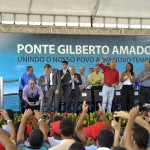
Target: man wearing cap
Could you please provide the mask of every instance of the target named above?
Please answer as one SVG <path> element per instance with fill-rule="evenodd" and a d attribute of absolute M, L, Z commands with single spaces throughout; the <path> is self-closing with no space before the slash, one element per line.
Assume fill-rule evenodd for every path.
<path fill-rule="evenodd" d="M 36 84 L 35 83 L 33 79 L 30 79 L 29 82 L 30 83 L 26 86 L 25 87 L 23 90 L 23 96 L 22 96 L 25 101 L 25 109 L 30 109 L 28 108 L 33 109 L 40 110 L 40 105 L 41 101 L 43 98 L 43 93 L 40 87 Z"/>
<path fill-rule="evenodd" d="M 60 97 L 59 95 L 61 83 L 60 75 L 60 71 L 57 69 L 53 69 L 51 65 L 50 64 L 46 64 L 44 67 L 44 69 L 48 70 L 47 71 L 47 75 L 46 73 L 47 78 L 45 82 L 47 83 L 47 101 L 46 99 L 47 106 L 47 110 L 49 114 L 52 110 L 52 104 L 54 100 L 54 110 L 56 113 L 59 109 L 60 101 Z M 46 84 L 45 85 L 46 87 Z"/>
<path fill-rule="evenodd" d="M 114 69 L 116 68 L 116 60 L 112 59 L 110 62 L 110 65 L 108 66 L 104 66 L 106 65 L 102 64 L 105 59 L 109 57 L 107 56 L 105 56 L 98 64 L 100 68 L 104 71 L 104 83 L 102 91 L 103 98 L 102 105 L 103 110 L 105 111 L 106 107 L 107 104 L 107 112 L 111 113 L 112 103 L 112 102 L 114 95 L 115 87 L 119 82 L 119 74 L 118 70 Z"/>
<path fill-rule="evenodd" d="M 52 148 L 53 147 L 59 145 L 61 141 L 60 128 L 60 122 L 62 121 L 58 120 L 60 121 L 57 121 L 50 123 L 50 126 L 52 130 L 51 133 L 52 136 L 50 137 L 48 137 L 49 142 Z"/>
<path fill-rule="evenodd" d="M 60 127 L 59 127 L 62 140 L 59 145 L 53 147 L 48 150 L 68 150 L 70 146 L 74 143 L 75 143 L 75 141 L 72 137 L 74 132 L 74 124 L 69 118 L 65 118 L 63 119 L 62 119 L 60 123 Z"/>
<path fill-rule="evenodd" d="M 111 125 L 108 119 L 106 118 L 104 113 L 103 112 L 101 105 L 99 103 L 99 109 L 97 113 L 102 121 L 103 122 L 97 122 L 93 125 L 83 128 L 83 125 L 84 119 L 87 115 L 88 111 L 88 106 L 86 105 L 86 101 L 84 101 L 82 107 L 82 114 L 78 121 L 76 126 L 75 131 L 79 139 L 80 139 L 86 146 L 88 142 L 88 145 L 90 145 L 95 149 L 94 145 L 96 144 L 96 140 L 99 132 L 104 129 L 109 128 L 107 129 L 112 129 Z M 90 140 L 90 144 L 89 142 Z"/>

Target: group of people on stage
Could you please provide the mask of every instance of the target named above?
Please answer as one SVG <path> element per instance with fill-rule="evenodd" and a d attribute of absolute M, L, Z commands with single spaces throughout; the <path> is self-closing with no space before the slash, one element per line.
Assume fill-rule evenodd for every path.
<path fill-rule="evenodd" d="M 107 57 L 106 55 L 94 68 L 89 68 L 89 74 L 87 77 L 84 73 L 85 69 L 82 65 L 79 69 L 79 73 L 76 73 L 74 65 L 68 68 L 68 61 L 62 61 L 62 70 L 55 69 L 49 64 L 44 65 L 44 73 L 38 79 L 38 83 L 36 77 L 33 73 L 33 67 L 28 65 L 26 72 L 19 78 L 19 94 L 21 102 L 22 114 L 24 108 L 26 109 L 22 117 L 20 124 L 13 124 L 14 117 L 11 114 L 13 113 L 9 110 L 0 110 L 0 114 L 4 122 L 4 129 L 0 128 L 0 149 L 15 150 L 39 149 L 40 150 L 79 150 L 100 150 L 104 149 L 109 150 L 119 150 L 117 149 L 126 150 L 134 150 L 138 149 L 147 150 L 150 144 L 150 124 L 149 126 L 150 118 L 150 109 L 148 111 L 147 116 L 137 116 L 140 111 L 139 106 L 134 107 L 134 89 L 133 85 L 135 82 L 136 77 L 133 69 L 133 65 L 130 63 L 126 64 L 125 70 L 121 75 L 116 68 L 116 62 L 113 58 L 108 65 L 102 64 Z M 102 97 L 103 95 L 102 106 L 98 103 L 98 111 L 95 113 L 101 122 L 96 122 L 89 126 L 84 127 L 84 123 L 88 113 L 88 106 L 85 100 L 83 103 L 82 108 L 82 112 L 78 120 L 76 120 L 76 126 L 72 119 L 60 116 L 55 116 L 49 120 L 44 118 L 44 112 L 52 112 L 52 104 L 54 101 L 54 111 L 59 111 L 61 97 L 64 96 L 66 105 L 65 111 L 69 113 L 72 103 L 73 105 L 73 112 L 77 112 L 78 106 L 78 102 L 80 94 L 84 89 L 90 89 L 92 93 L 95 90 L 102 90 Z M 150 107 L 150 63 L 148 60 L 145 64 L 145 69 L 138 75 L 140 86 L 140 101 L 139 105 L 142 106 Z M 110 122 L 106 116 L 104 111 L 111 112 L 112 102 L 115 89 L 119 82 L 122 82 L 123 86 L 121 91 L 122 103 L 122 110 L 130 110 L 129 113 L 125 111 L 116 111 L 113 116 L 113 120 Z M 121 125 L 121 118 L 128 120 L 124 132 L 121 133 L 122 126 Z M 28 123 L 29 119 L 32 123 L 33 127 Z M 101 68 L 102 72 L 99 72 Z M 41 112 L 37 111 L 41 109 Z"/>
<path fill-rule="evenodd" d="M 65 100 L 65 111 L 70 113 L 71 103 L 73 106 L 73 112 L 78 112 L 78 103 L 81 92 L 86 89 L 91 89 L 92 96 L 91 98 L 94 105 L 94 89 L 102 91 L 102 96 L 103 98 L 102 103 L 102 107 L 104 111 L 111 113 L 112 101 L 113 101 L 115 88 L 120 82 L 122 82 L 121 97 L 121 110 L 130 110 L 134 105 L 134 84 L 137 79 L 140 86 L 140 101 L 139 105 L 141 106 L 145 103 L 150 103 L 150 61 L 145 61 L 145 69 L 138 74 L 137 78 L 134 72 L 133 65 L 130 63 L 126 64 L 125 70 L 121 75 L 116 68 L 116 60 L 112 59 L 109 64 L 105 65 L 103 63 L 107 56 L 105 56 L 98 64 L 93 67 L 95 68 L 89 68 L 89 74 L 88 76 L 84 74 L 85 69 L 84 66 L 79 67 L 79 73 L 76 73 L 75 66 L 71 66 L 68 68 L 68 61 L 63 61 L 61 70 L 54 68 L 49 64 L 44 65 L 44 73 L 39 78 L 37 84 L 37 79 L 33 72 L 33 66 L 27 66 L 27 72 L 20 76 L 19 83 L 19 93 L 21 104 L 21 112 L 23 113 L 24 109 L 30 108 L 40 110 L 40 108 L 42 112 L 52 112 L 52 105 L 54 101 L 54 111 L 59 111 L 61 101 L 63 96 Z M 99 72 L 101 68 L 102 72 Z"/>

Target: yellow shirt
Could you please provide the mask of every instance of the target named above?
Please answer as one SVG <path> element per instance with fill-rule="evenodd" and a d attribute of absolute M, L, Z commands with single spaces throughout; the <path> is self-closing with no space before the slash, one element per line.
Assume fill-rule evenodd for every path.
<path fill-rule="evenodd" d="M 89 83 L 94 86 L 102 86 L 104 83 L 104 74 L 100 72 L 97 74 L 95 73 L 97 72 L 94 72 L 90 74 L 89 77 Z M 96 80 L 97 81 L 99 80 L 102 81 L 98 84 L 95 84 Z"/>

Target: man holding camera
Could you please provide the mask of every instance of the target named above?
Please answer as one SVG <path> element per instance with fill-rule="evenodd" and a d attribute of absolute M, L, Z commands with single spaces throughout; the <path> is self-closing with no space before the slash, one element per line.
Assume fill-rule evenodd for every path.
<path fill-rule="evenodd" d="M 40 87 L 36 84 L 35 85 L 35 81 L 32 79 L 30 79 L 29 82 L 30 83 L 26 86 L 25 87 L 23 90 L 23 98 L 25 101 L 25 109 L 40 110 L 40 103 L 43 98 L 43 93 Z"/>

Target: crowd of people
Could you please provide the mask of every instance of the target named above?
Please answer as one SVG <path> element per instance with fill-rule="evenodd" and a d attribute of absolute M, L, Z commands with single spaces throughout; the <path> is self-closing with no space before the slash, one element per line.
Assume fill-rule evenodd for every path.
<path fill-rule="evenodd" d="M 140 97 L 139 104 L 141 107 L 145 103 L 150 103 L 150 62 L 148 61 L 145 62 L 145 69 L 137 74 L 139 75 L 137 77 L 134 72 L 133 65 L 130 63 L 127 64 L 123 73 L 120 73 L 116 68 L 116 60 L 112 59 L 109 64 L 105 65 L 103 63 L 107 56 L 105 56 L 99 63 L 94 66 L 94 68 L 89 68 L 89 75 L 84 74 L 85 70 L 84 66 L 79 66 L 79 73 L 77 73 L 74 66 L 68 67 L 68 61 L 63 61 L 61 70 L 54 68 L 49 64 L 44 65 L 44 73 L 38 79 L 38 83 L 36 77 L 33 72 L 33 67 L 28 65 L 27 70 L 20 78 L 19 81 L 19 94 L 21 105 L 21 112 L 23 113 L 26 108 L 41 110 L 41 112 L 46 112 L 48 113 L 52 111 L 56 112 L 60 111 L 61 102 L 63 101 L 65 104 L 65 112 L 71 112 L 78 113 L 78 103 L 82 92 L 87 90 L 91 90 L 91 103 L 94 107 L 93 112 L 95 108 L 95 90 L 102 91 L 102 106 L 104 111 L 111 113 L 112 111 L 112 102 L 114 98 L 114 92 L 120 82 L 122 84 L 121 93 L 121 110 L 130 110 L 134 105 L 134 91 L 137 86 L 138 88 Z M 54 110 L 52 106 L 52 105 L 54 104 Z"/>
<path fill-rule="evenodd" d="M 150 127 L 149 123 L 150 119 L 150 111 L 148 112 L 148 116 L 144 118 L 138 115 L 139 110 L 139 106 L 133 107 L 129 112 L 121 111 L 115 112 L 113 116 L 113 120 L 109 121 L 106 117 L 102 107 L 99 102 L 98 107 L 98 111 L 101 122 L 97 122 L 90 126 L 84 127 L 83 124 L 85 118 L 88 114 L 88 106 L 85 100 L 82 105 L 82 113 L 76 125 L 68 118 L 63 118 L 60 116 L 56 116 L 50 120 L 44 120 L 42 117 L 42 113 L 37 110 L 26 109 L 23 115 L 22 119 L 20 123 L 14 125 L 14 113 L 10 110 L 1 110 L 0 113 L 2 118 L 4 122 L 4 127 L 0 129 L 0 150 L 46 150 L 148 150 L 150 143 Z M 121 129 L 121 118 L 128 119 L 125 129 Z M 28 120 L 32 121 L 32 126 L 28 124 Z"/>
<path fill-rule="evenodd" d="M 14 113 L 10 110 L 0 110 L 0 115 L 4 123 L 3 128 L 0 128 L 0 150 L 6 149 L 7 150 L 34 150 L 32 149 L 41 150 L 108 150 L 149 150 L 150 140 L 149 136 L 150 134 L 150 103 L 150 62 L 145 62 L 145 70 L 140 72 L 137 80 L 133 69 L 133 65 L 130 63 L 126 64 L 125 70 L 121 75 L 116 68 L 116 60 L 111 60 L 109 64 L 105 65 L 103 63 L 107 56 L 106 56 L 96 65 L 92 68 L 89 69 L 89 74 L 88 76 L 84 74 L 85 69 L 83 65 L 79 69 L 79 73 L 76 73 L 75 66 L 71 66 L 68 68 L 68 61 L 62 61 L 62 70 L 51 68 L 53 67 L 49 64 L 44 65 L 44 73 L 39 77 L 38 82 L 36 77 L 33 73 L 33 67 L 28 65 L 26 72 L 19 78 L 19 96 L 21 104 L 22 119 L 20 123 L 14 125 Z M 50 119 L 43 117 L 45 112 L 49 113 L 52 111 L 58 112 L 60 109 L 60 105 L 63 96 L 65 100 L 65 112 L 72 112 L 76 113 L 78 110 L 78 103 L 81 92 L 85 90 L 91 90 L 91 98 L 94 99 L 94 90 L 101 90 L 103 99 L 101 104 L 99 103 L 96 110 L 99 115 L 101 122 L 97 122 L 90 126 L 85 127 L 83 126 L 85 117 L 90 113 L 88 107 L 89 107 L 85 100 L 82 105 L 82 111 L 76 125 L 70 118 L 63 118 L 60 116 L 56 116 L 50 120 Z M 112 113 L 111 111 L 115 88 L 121 81 L 123 85 L 121 92 L 122 101 L 121 105 L 122 111 L 115 111 L 111 122 L 105 117 L 105 111 Z M 139 82 L 140 86 L 140 99 L 139 106 L 134 106 L 134 88 L 135 80 Z M 141 106 L 147 108 L 147 116 L 138 116 L 139 111 L 141 111 Z M 128 120 L 124 130 L 121 126 L 121 118 L 124 118 Z M 29 119 L 32 123 L 32 126 L 28 124 Z M 54 102 L 54 110 L 52 110 L 52 105 Z M 102 72 L 99 72 L 101 68 Z M 72 105 L 73 109 L 70 109 Z M 92 100 L 91 102 L 95 104 Z"/>

